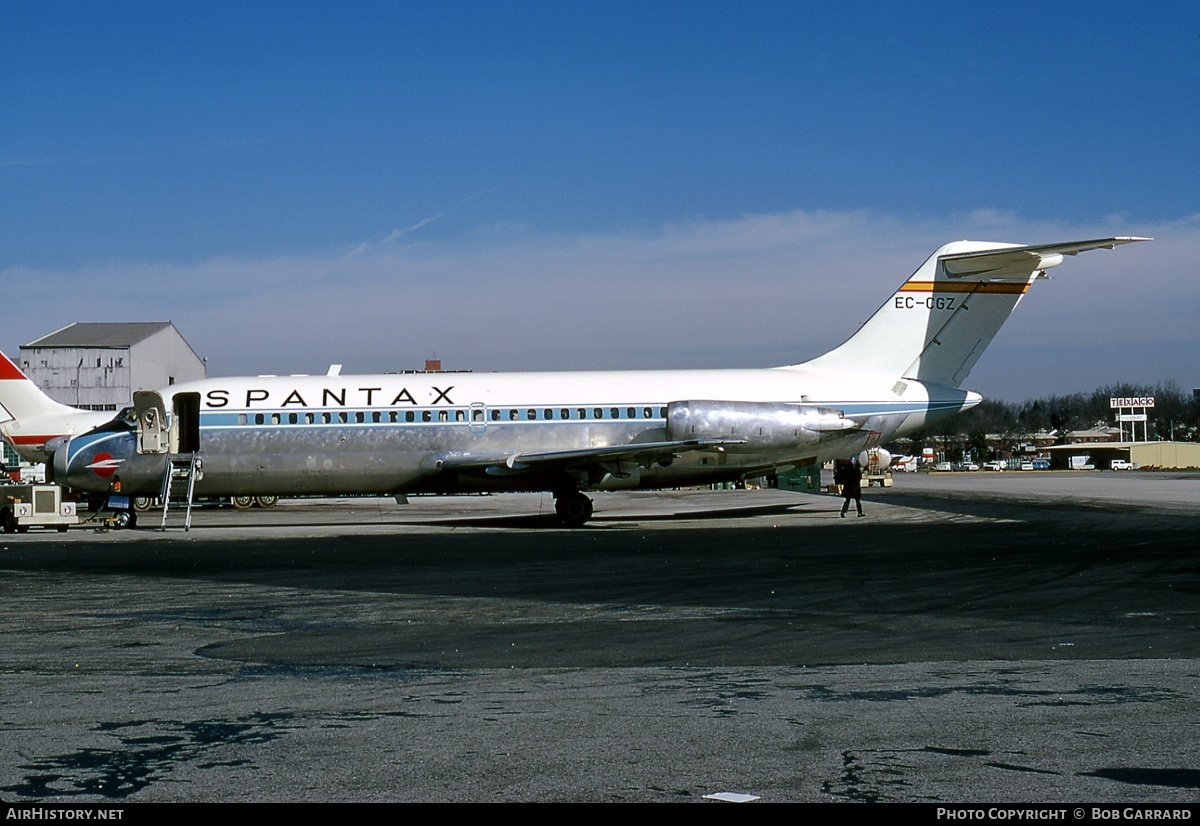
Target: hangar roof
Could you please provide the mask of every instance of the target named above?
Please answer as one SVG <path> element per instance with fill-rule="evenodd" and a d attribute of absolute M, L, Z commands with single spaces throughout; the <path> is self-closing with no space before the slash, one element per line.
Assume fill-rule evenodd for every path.
<path fill-rule="evenodd" d="M 74 323 L 24 345 L 23 348 L 44 347 L 97 347 L 114 348 L 127 347 L 137 343 L 166 328 L 171 327 L 172 322 L 162 322 Z"/>

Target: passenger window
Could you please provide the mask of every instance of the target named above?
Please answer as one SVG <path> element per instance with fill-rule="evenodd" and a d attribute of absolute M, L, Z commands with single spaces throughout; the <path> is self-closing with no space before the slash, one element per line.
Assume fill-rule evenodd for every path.
<path fill-rule="evenodd" d="M 659 414 L 660 418 L 666 418 L 667 414 L 667 407 L 660 407 Z"/>
<path fill-rule="evenodd" d="M 372 419 L 373 423 L 381 423 L 382 419 L 381 413 L 377 411 L 372 413 Z"/>
<path fill-rule="evenodd" d="M 455 420 L 458 422 L 462 422 L 466 420 L 466 415 L 465 411 L 461 410 L 455 410 Z"/>
<path fill-rule="evenodd" d="M 261 412 L 255 415 L 255 424 L 260 425 L 264 423 L 264 416 Z"/>
<path fill-rule="evenodd" d="M 448 422 L 449 419 L 448 412 L 444 410 L 440 410 L 442 411 L 438 411 L 438 422 Z"/>
<path fill-rule="evenodd" d="M 615 419 L 620 419 L 620 409 L 615 407 L 610 409 L 610 418 Z"/>
<path fill-rule="evenodd" d="M 643 418 L 652 418 L 652 408 L 646 406 L 643 410 Z"/>
<path fill-rule="evenodd" d="M 345 412 L 339 412 L 338 417 L 338 421 L 343 424 L 348 423 L 348 414 Z"/>
<path fill-rule="evenodd" d="M 560 418 L 565 420 L 569 419 L 569 409 L 564 408 L 560 410 Z"/>
<path fill-rule="evenodd" d="M 247 414 L 238 414 L 238 425 L 244 425 L 248 424 Z"/>
<path fill-rule="evenodd" d="M 288 423 L 293 425 L 298 423 L 298 414 L 294 413 L 288 413 Z"/>
<path fill-rule="evenodd" d="M 636 409 L 632 407 L 627 408 L 627 416 L 631 419 L 636 417 Z"/>
<path fill-rule="evenodd" d="M 501 411 L 497 409 L 491 409 L 491 417 L 492 421 L 501 421 Z"/>
<path fill-rule="evenodd" d="M 328 424 L 332 421 L 330 412 L 324 412 L 322 415 L 322 419 L 323 423 Z"/>
<path fill-rule="evenodd" d="M 305 420 L 306 424 L 315 424 L 315 415 L 310 412 L 305 414 Z"/>
<path fill-rule="evenodd" d="M 422 411 L 422 422 L 432 422 L 432 415 L 431 411 L 425 410 L 427 411 Z"/>
<path fill-rule="evenodd" d="M 360 411 L 355 413 L 355 419 L 356 423 L 365 423 L 365 416 L 364 412 Z"/>
<path fill-rule="evenodd" d="M 526 415 L 527 419 L 531 421 L 536 420 L 536 410 L 532 409 L 528 409 Z"/>
<path fill-rule="evenodd" d="M 549 420 L 553 418 L 553 411 L 550 409 L 544 409 L 543 414 L 543 419 Z"/>
<path fill-rule="evenodd" d="M 603 419 L 603 412 L 602 408 L 595 408 L 593 412 L 595 419 Z"/>

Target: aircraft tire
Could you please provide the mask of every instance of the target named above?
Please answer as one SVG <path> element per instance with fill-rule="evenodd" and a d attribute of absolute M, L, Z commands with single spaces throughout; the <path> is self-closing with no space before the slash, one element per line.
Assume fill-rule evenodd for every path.
<path fill-rule="evenodd" d="M 255 504 L 261 508 L 274 508 L 278 502 L 279 496 L 269 495 L 267 496 L 261 496 L 255 497 Z"/>
<path fill-rule="evenodd" d="M 121 510 L 116 513 L 114 521 L 116 529 L 131 529 L 136 527 L 137 521 L 136 514 L 131 510 Z"/>
<path fill-rule="evenodd" d="M 572 491 L 557 496 L 555 500 L 555 507 L 558 517 L 564 526 L 571 527 L 581 527 L 590 519 L 593 513 L 593 504 L 587 496 L 577 491 Z"/>
<path fill-rule="evenodd" d="M 155 500 L 153 497 L 134 497 L 132 500 L 132 506 L 135 511 L 140 512 L 147 512 L 153 508 Z"/>
<path fill-rule="evenodd" d="M 231 502 L 234 508 L 238 510 L 246 510 L 252 508 L 254 501 L 254 497 L 250 496 L 235 496 L 231 498 Z"/>

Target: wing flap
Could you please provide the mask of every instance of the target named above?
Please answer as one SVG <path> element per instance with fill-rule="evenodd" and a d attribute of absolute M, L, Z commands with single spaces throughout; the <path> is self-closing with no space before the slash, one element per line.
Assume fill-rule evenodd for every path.
<path fill-rule="evenodd" d="M 558 451 L 550 451 L 514 454 L 506 456 L 453 455 L 440 458 L 436 464 L 441 470 L 482 470 L 486 472 L 506 475 L 515 473 L 560 469 L 565 470 L 595 466 L 614 461 L 634 462 L 642 466 L 649 466 L 691 451 L 704 450 L 718 450 L 725 446 L 745 444 L 746 439 L 695 439 L 639 443 Z"/>
<path fill-rule="evenodd" d="M 586 464 L 615 460 L 641 460 L 638 464 L 652 464 L 663 458 L 697 450 L 713 450 L 729 445 L 738 445 L 746 443 L 746 439 L 695 439 L 641 443 L 604 447 L 520 454 L 510 457 L 506 464 L 512 469 L 561 464 L 567 466 L 577 463 Z"/>

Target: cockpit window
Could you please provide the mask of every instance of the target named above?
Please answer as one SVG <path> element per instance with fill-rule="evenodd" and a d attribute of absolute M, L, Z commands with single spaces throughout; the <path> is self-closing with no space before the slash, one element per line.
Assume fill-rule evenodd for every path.
<path fill-rule="evenodd" d="M 113 419 L 87 432 L 127 432 L 135 429 L 137 424 L 137 420 L 132 407 L 126 407 L 116 414 Z"/>

